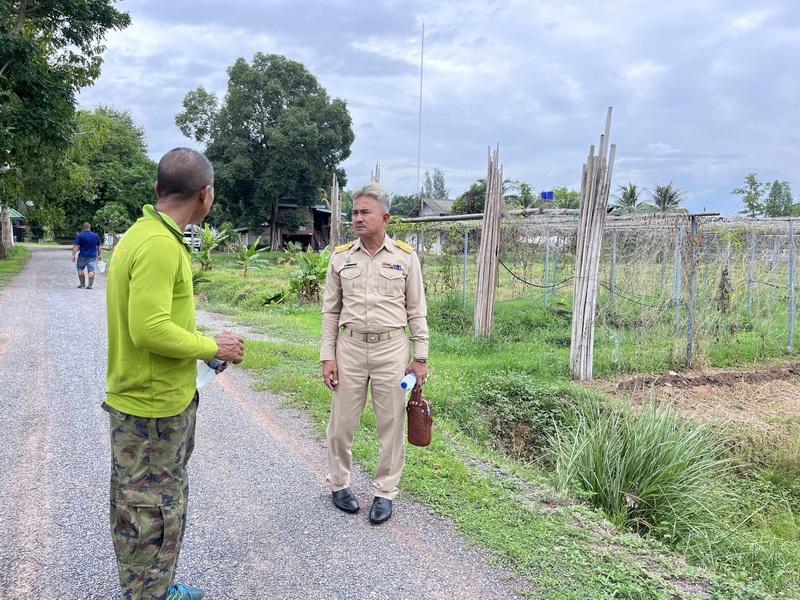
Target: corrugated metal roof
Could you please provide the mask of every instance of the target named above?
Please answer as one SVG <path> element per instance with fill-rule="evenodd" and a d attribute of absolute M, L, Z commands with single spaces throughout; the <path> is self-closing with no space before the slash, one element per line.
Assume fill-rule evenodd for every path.
<path fill-rule="evenodd" d="M 9 207 L 10 217 L 13 220 L 26 220 L 26 218 L 20 213 L 14 209 Z"/>

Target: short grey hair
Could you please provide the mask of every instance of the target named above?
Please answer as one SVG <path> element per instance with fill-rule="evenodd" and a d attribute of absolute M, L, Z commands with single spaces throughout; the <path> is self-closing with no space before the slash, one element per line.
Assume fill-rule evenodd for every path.
<path fill-rule="evenodd" d="M 380 204 L 385 214 L 390 213 L 391 202 L 391 198 L 387 189 L 379 183 L 375 182 L 372 182 L 356 190 L 353 194 L 353 205 L 360 197 L 367 196 L 376 199 Z"/>

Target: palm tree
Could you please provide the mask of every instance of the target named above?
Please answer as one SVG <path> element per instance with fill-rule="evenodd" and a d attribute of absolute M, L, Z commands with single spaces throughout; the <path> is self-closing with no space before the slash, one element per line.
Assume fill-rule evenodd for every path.
<path fill-rule="evenodd" d="M 661 212 L 672 212 L 679 208 L 681 203 L 684 199 L 684 192 L 676 187 L 675 188 L 671 182 L 666 185 L 657 185 L 651 195 L 652 204 Z"/>
<path fill-rule="evenodd" d="M 615 205 L 622 208 L 633 209 L 637 208 L 640 204 L 640 197 L 642 190 L 637 187 L 635 183 L 629 182 L 627 186 L 619 185 L 619 191 L 615 198 Z"/>

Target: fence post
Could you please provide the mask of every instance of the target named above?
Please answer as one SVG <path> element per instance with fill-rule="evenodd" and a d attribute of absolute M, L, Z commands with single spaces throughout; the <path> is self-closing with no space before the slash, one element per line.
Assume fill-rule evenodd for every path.
<path fill-rule="evenodd" d="M 748 317 L 752 318 L 752 290 L 753 284 L 755 256 L 756 250 L 756 233 L 752 231 L 750 238 L 749 261 L 748 268 L 747 293 Z"/>
<path fill-rule="evenodd" d="M 612 232 L 612 254 L 611 259 L 610 282 L 609 286 L 611 295 L 610 302 L 612 309 L 615 303 L 616 281 L 617 248 L 618 232 L 615 228 Z"/>
<path fill-rule="evenodd" d="M 467 300 L 468 278 L 468 259 L 469 237 L 469 230 L 465 228 L 464 235 L 464 246 L 463 269 L 463 298 L 464 308 L 467 309 Z"/>
<path fill-rule="evenodd" d="M 694 320 L 696 304 L 697 282 L 697 275 L 696 271 L 697 263 L 697 217 L 691 215 L 690 234 L 690 246 L 691 252 L 689 278 L 688 282 L 689 288 L 689 297 L 687 315 L 687 366 L 691 367 L 692 362 L 694 331 Z"/>
<path fill-rule="evenodd" d="M 771 296 L 773 303 L 776 299 L 777 293 L 777 288 L 775 284 L 775 275 L 778 257 L 778 234 L 773 235 L 773 242 L 771 259 L 770 272 Z"/>
<path fill-rule="evenodd" d="M 549 232 L 546 232 L 545 235 L 546 239 L 545 254 L 545 264 L 544 283 L 545 287 L 544 292 L 544 306 L 547 307 L 548 305 L 548 299 L 550 280 L 550 251 Z"/>
<path fill-rule="evenodd" d="M 793 353 L 794 347 L 795 309 L 795 280 L 796 276 L 795 253 L 794 235 L 793 228 L 793 222 L 790 218 L 789 223 L 789 314 L 789 326 L 788 351 Z"/>
<path fill-rule="evenodd" d="M 681 247 L 683 235 L 683 229 L 679 229 L 676 233 L 674 255 L 673 293 L 673 301 L 675 309 L 675 324 L 676 334 L 680 329 L 682 282 L 682 256 Z"/>
<path fill-rule="evenodd" d="M 559 238 L 557 234 L 555 237 L 555 244 L 553 262 L 553 269 L 552 280 L 556 286 L 558 279 L 558 262 L 560 249 L 559 246 Z M 553 291 L 555 292 L 556 287 Z"/>

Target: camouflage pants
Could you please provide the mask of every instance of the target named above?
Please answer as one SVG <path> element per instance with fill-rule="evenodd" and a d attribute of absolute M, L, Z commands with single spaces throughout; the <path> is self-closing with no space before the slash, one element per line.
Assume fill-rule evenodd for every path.
<path fill-rule="evenodd" d="M 110 415 L 112 460 L 110 506 L 110 526 L 116 554 L 123 600 L 163 600 L 172 584 L 184 535 L 188 494 L 188 479 L 186 466 L 193 450 L 198 396 L 184 412 L 173 417 L 159 418 L 142 418 L 122 413 L 104 404 L 104 408 Z"/>

